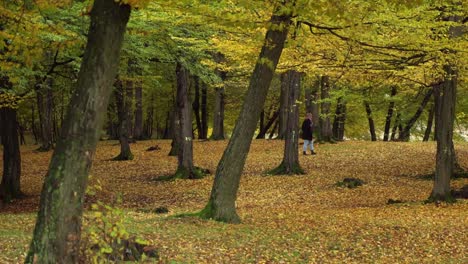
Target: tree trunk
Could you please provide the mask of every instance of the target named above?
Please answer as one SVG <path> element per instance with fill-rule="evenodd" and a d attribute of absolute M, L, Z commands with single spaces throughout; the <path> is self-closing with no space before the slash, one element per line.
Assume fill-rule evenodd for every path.
<path fill-rule="evenodd" d="M 426 93 L 421 104 L 412 118 L 408 121 L 406 125 L 400 133 L 399 136 L 399 140 L 402 141 L 409 141 L 410 137 L 410 131 L 413 126 L 423 112 L 423 111 L 427 104 L 429 102 L 433 92 L 433 89 L 429 89 Z"/>
<path fill-rule="evenodd" d="M 285 138 L 285 143 L 283 159 L 282 163 L 276 168 L 269 172 L 271 174 L 277 175 L 280 174 L 305 174 L 299 163 L 298 153 L 299 129 L 298 125 L 299 121 L 299 106 L 297 103 L 300 97 L 300 84 L 301 74 L 298 72 L 290 69 L 287 73 L 288 86 L 287 84 L 288 89 L 287 94 L 289 95 L 287 104 L 289 109 L 285 109 L 287 110 Z"/>
<path fill-rule="evenodd" d="M 428 115 L 428 119 L 425 132 L 424 134 L 423 141 L 426 142 L 429 140 L 432 129 L 433 122 L 434 118 L 434 110 L 435 106 L 433 105 L 432 105 L 429 111 Z"/>
<path fill-rule="evenodd" d="M 198 138 L 200 139 L 207 139 L 208 121 L 207 101 L 207 88 L 206 84 L 202 83 L 201 86 L 201 129 L 202 127 L 201 133 L 201 137 Z"/>
<path fill-rule="evenodd" d="M 163 139 L 170 139 L 173 137 L 173 133 L 174 119 L 174 115 L 172 111 L 168 111 L 166 116 L 165 123 L 165 127 L 164 132 Z"/>
<path fill-rule="evenodd" d="M 270 132 L 269 137 L 269 139 L 272 139 L 274 136 L 275 132 L 277 129 L 279 125 L 279 120 L 276 120 L 272 129 Z M 277 112 L 279 116 L 279 111 L 277 111 Z"/>
<path fill-rule="evenodd" d="M 364 103 L 367 115 L 367 117 L 369 125 L 369 129 L 371 137 L 371 141 L 377 141 L 377 139 L 376 135 L 374 122 L 372 114 L 372 111 L 369 102 L 365 100 Z"/>
<path fill-rule="evenodd" d="M 63 124 L 61 136 L 57 143 L 42 190 L 40 202 L 40 207 L 30 248 L 25 263 L 78 263 L 84 196 L 87 184 L 88 177 L 100 132 L 112 87 L 119 63 L 120 51 L 126 26 L 130 13 L 130 6 L 110 0 L 95 1 L 91 13 L 91 20 L 87 43 L 78 78 L 67 112 L 67 117 Z"/>
<path fill-rule="evenodd" d="M 394 123 L 394 126 L 393 126 L 390 140 L 393 141 L 397 140 L 396 139 L 396 136 L 397 130 L 400 125 L 401 121 L 401 115 L 399 112 L 396 116 Z"/>
<path fill-rule="evenodd" d="M 177 93 L 176 98 L 177 112 L 180 120 L 178 136 L 178 166 L 177 171 L 174 176 L 175 178 L 190 179 L 200 178 L 201 176 L 195 169 L 193 163 L 193 155 L 192 110 L 190 103 L 189 92 L 189 72 L 179 61 L 176 66 L 177 86 Z"/>
<path fill-rule="evenodd" d="M 213 132 L 211 138 L 211 139 L 216 140 L 223 140 L 225 139 L 224 128 L 224 110 L 225 106 L 224 91 L 224 87 L 220 88 L 216 88 L 215 91 L 215 103 L 213 119 Z"/>
<path fill-rule="evenodd" d="M 121 79 L 117 79 L 114 85 L 115 87 L 114 91 L 115 91 L 116 104 L 118 112 L 119 126 L 119 136 L 120 150 L 120 154 L 113 159 L 115 160 L 133 160 L 133 155 L 130 148 L 130 112 L 129 102 L 131 99 L 131 89 L 124 89 Z"/>
<path fill-rule="evenodd" d="M 260 137 L 262 131 L 264 131 L 265 121 L 265 110 L 262 110 L 260 115 L 259 126 L 259 133 L 256 138 L 257 139 L 263 139 L 265 135 L 263 132 L 263 135 Z"/>
<path fill-rule="evenodd" d="M 446 75 L 443 83 L 435 87 L 435 96 L 437 103 L 437 112 L 438 112 L 436 120 L 437 132 L 437 143 L 436 164 L 435 179 L 433 189 L 429 199 L 433 201 L 449 201 L 452 199 L 450 191 L 450 180 L 453 174 L 454 160 L 455 156 L 452 139 L 453 139 L 453 127 L 455 116 L 456 95 L 457 83 L 457 71 L 451 66 L 444 66 L 445 73 Z"/>
<path fill-rule="evenodd" d="M 34 103 L 31 103 L 31 127 L 35 142 L 35 144 L 38 144 L 38 134 L 35 119 L 35 110 Z"/>
<path fill-rule="evenodd" d="M 174 108 L 172 113 L 171 114 L 172 119 L 171 122 L 172 138 L 171 147 L 170 151 L 168 155 L 171 156 L 178 156 L 179 150 L 179 146 L 181 143 L 180 141 L 181 137 L 180 133 L 181 129 L 181 125 L 180 114 L 178 109 L 177 102 L 174 102 Z"/>
<path fill-rule="evenodd" d="M 397 91 L 397 87 L 396 86 L 392 86 L 391 91 L 391 101 L 390 101 L 387 113 L 385 126 L 384 131 L 384 136 L 383 141 L 389 141 L 390 132 L 391 120 L 392 120 L 395 103 L 392 98 L 396 95 Z"/>
<path fill-rule="evenodd" d="M 135 81 L 135 118 L 134 131 L 133 135 L 134 139 L 141 140 L 144 138 L 143 135 L 143 91 L 141 79 L 137 81 Z M 141 75 L 140 70 L 136 72 Z M 140 77 L 139 75 L 138 78 Z"/>
<path fill-rule="evenodd" d="M 151 99 L 150 104 L 147 109 L 147 115 L 144 127 L 144 131 L 143 135 L 144 139 L 151 139 L 153 135 L 154 119 L 154 95 L 152 95 Z"/>
<path fill-rule="evenodd" d="M 281 74 L 281 83 L 280 88 L 281 86 L 280 98 L 279 119 L 279 130 L 278 134 L 277 139 L 285 139 L 287 126 L 287 122 L 289 107 L 288 103 L 289 97 L 289 82 L 288 78 L 290 77 L 288 73 L 286 72 L 285 72 Z"/>
<path fill-rule="evenodd" d="M 238 119 L 235 126 L 232 137 L 218 165 L 212 190 L 209 201 L 205 208 L 201 213 L 202 217 L 233 223 L 239 223 L 240 219 L 236 212 L 235 203 L 239 186 L 241 175 L 245 162 L 261 111 L 263 109 L 269 87 L 275 70 L 282 52 L 287 35 L 289 26 L 291 22 L 291 14 L 295 1 L 283 1 L 276 7 L 270 22 L 270 27 L 266 33 L 265 41 L 251 77 L 248 90 Z"/>
<path fill-rule="evenodd" d="M 195 117 L 198 134 L 198 139 L 202 139 L 203 135 L 203 128 L 201 123 L 200 110 L 200 81 L 198 77 L 194 75 L 194 82 L 195 94 L 192 106 Z"/>
<path fill-rule="evenodd" d="M 346 116 L 346 106 L 344 102 L 342 97 L 339 97 L 337 101 L 337 105 L 335 113 L 335 116 L 333 124 L 333 137 L 335 140 L 342 141 L 344 140 L 344 127 Z"/>
<path fill-rule="evenodd" d="M 9 202 L 13 199 L 21 197 L 22 194 L 20 188 L 21 165 L 20 148 L 18 138 L 18 128 L 17 113 L 16 109 L 2 107 L 0 110 L 0 139 L 3 146 L 3 174 L 0 186 L 0 201 Z"/>
<path fill-rule="evenodd" d="M 48 76 L 45 81 L 41 82 L 42 80 L 38 77 L 38 83 L 35 88 L 36 92 L 37 101 L 38 109 L 41 131 L 41 145 L 38 150 L 41 151 L 48 151 L 52 149 L 54 145 L 53 134 L 53 102 L 52 83 L 52 79 Z"/>
<path fill-rule="evenodd" d="M 262 130 L 261 130 L 256 138 L 257 139 L 265 138 L 266 134 L 271 127 L 277 119 L 279 115 L 279 110 L 275 111 L 274 111 L 272 116 L 268 121 L 266 125 L 264 125 Z"/>
<path fill-rule="evenodd" d="M 331 89 L 330 85 L 329 76 L 322 76 L 321 83 L 321 101 L 322 99 L 321 106 L 320 124 L 321 136 L 321 141 L 332 142 L 332 128 L 330 118 L 330 110 L 331 106 L 330 97 L 330 89 Z"/>

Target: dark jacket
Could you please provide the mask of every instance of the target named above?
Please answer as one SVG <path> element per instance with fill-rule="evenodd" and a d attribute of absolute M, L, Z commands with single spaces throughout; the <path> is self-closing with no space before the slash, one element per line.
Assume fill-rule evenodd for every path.
<path fill-rule="evenodd" d="M 307 140 L 312 140 L 313 138 L 313 122 L 309 119 L 305 119 L 302 124 L 302 139 Z"/>

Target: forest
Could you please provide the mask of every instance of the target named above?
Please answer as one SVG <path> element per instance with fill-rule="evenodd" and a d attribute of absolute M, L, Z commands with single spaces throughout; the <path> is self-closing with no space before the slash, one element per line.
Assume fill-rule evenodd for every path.
<path fill-rule="evenodd" d="M 0 2 L 0 136 L 2 154 L 0 193 L 0 263 L 420 263 L 467 263 L 468 223 L 468 4 L 459 0 L 354 0 L 332 1 L 289 0 L 190 0 L 170 1 L 146 0 L 13 0 Z"/>

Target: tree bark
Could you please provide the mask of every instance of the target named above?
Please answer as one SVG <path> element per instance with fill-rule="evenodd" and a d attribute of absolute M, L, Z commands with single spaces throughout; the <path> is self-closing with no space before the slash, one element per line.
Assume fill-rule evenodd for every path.
<path fill-rule="evenodd" d="M 154 95 L 152 95 L 151 99 L 150 104 L 147 109 L 147 115 L 144 127 L 144 131 L 143 135 L 144 139 L 151 139 L 153 135 L 154 119 Z M 157 135 L 155 136 L 158 136 L 158 132 L 157 130 Z"/>
<path fill-rule="evenodd" d="M 399 136 L 399 140 L 402 141 L 409 141 L 410 137 L 410 131 L 413 126 L 417 120 L 418 120 L 427 104 L 430 100 L 431 97 L 433 93 L 433 89 L 429 89 L 426 93 L 419 107 L 416 112 L 407 123 L 406 125 L 400 133 Z"/>
<path fill-rule="evenodd" d="M 257 139 L 265 138 L 266 134 L 271 127 L 277 119 L 279 115 L 279 110 L 275 111 L 274 110 L 272 117 L 270 118 L 269 119 L 266 125 L 265 124 L 259 133 L 256 138 Z"/>
<path fill-rule="evenodd" d="M 209 201 L 205 208 L 200 215 L 206 218 L 212 218 L 218 221 L 223 221 L 233 223 L 239 223 L 240 219 L 236 212 L 235 203 L 239 186 L 241 175 L 259 117 L 261 110 L 263 109 L 269 87 L 285 43 L 287 36 L 288 28 L 291 23 L 292 12 L 295 1 L 282 1 L 275 9 L 270 22 L 270 26 L 266 33 L 265 41 L 251 77 L 248 90 L 238 119 L 235 126 L 232 137 L 218 165 L 212 190 Z"/>
<path fill-rule="evenodd" d="M 141 140 L 144 139 L 143 134 L 143 89 L 141 80 L 136 80 L 135 83 L 135 120 L 133 137 L 137 140 Z M 141 72 L 139 69 L 136 73 L 138 74 L 138 78 L 140 78 Z"/>
<path fill-rule="evenodd" d="M 397 140 L 396 139 L 396 136 L 397 130 L 400 125 L 401 121 L 401 115 L 399 112 L 396 116 L 394 123 L 394 126 L 393 126 L 390 140 L 393 141 Z"/>
<path fill-rule="evenodd" d="M 287 127 L 287 122 L 289 107 L 288 103 L 289 97 L 289 82 L 288 78 L 290 77 L 288 73 L 284 72 L 285 73 L 281 73 L 281 83 L 280 88 L 281 86 L 280 98 L 279 119 L 279 130 L 278 134 L 277 139 L 285 139 Z"/>
<path fill-rule="evenodd" d="M 194 85 L 194 94 L 195 94 L 192 106 L 195 117 L 198 134 L 198 139 L 202 139 L 203 135 L 203 129 L 200 114 L 200 82 L 198 77 L 194 75 L 194 81 L 193 79 Z"/>
<path fill-rule="evenodd" d="M 131 131 L 130 122 L 130 101 L 132 96 L 131 89 L 128 88 L 124 90 L 123 83 L 118 77 L 114 85 L 115 96 L 119 122 L 119 135 L 120 151 L 119 155 L 114 158 L 114 160 L 133 160 L 133 155 L 130 148 L 130 129 Z"/>
<path fill-rule="evenodd" d="M 224 116 L 225 100 L 224 87 L 220 88 L 215 88 L 215 103 L 213 119 L 213 132 L 211 138 L 211 139 L 216 140 L 224 140 L 225 138 L 224 125 Z"/>
<path fill-rule="evenodd" d="M 428 119 L 425 132 L 424 134 L 423 141 L 426 142 L 429 140 L 432 129 L 433 122 L 434 118 L 434 110 L 435 106 L 433 105 L 432 105 L 429 111 L 428 115 Z"/>
<path fill-rule="evenodd" d="M 41 130 L 41 135 L 40 139 L 41 145 L 38 150 L 41 151 L 48 151 L 53 149 L 54 145 L 53 132 L 54 134 L 53 119 L 53 101 L 52 84 L 52 80 L 49 76 L 43 82 L 41 78 L 37 78 L 38 82 L 35 87 L 38 108 L 39 118 Z"/>
<path fill-rule="evenodd" d="M 450 180 L 453 174 L 455 154 L 453 146 L 453 127 L 455 116 L 456 95 L 457 83 L 457 72 L 453 67 L 446 65 L 444 69 L 446 75 L 442 84 L 435 87 L 435 96 L 437 103 L 437 112 L 438 112 L 436 120 L 437 132 L 437 142 L 436 165 L 435 177 L 433 189 L 429 199 L 433 201 L 449 201 L 452 199 L 450 191 Z"/>
<path fill-rule="evenodd" d="M 268 173 L 276 175 L 281 174 L 305 174 L 299 163 L 298 151 L 299 131 L 298 122 L 299 124 L 299 106 L 297 102 L 300 98 L 300 85 L 301 73 L 291 70 L 286 72 L 288 81 L 287 88 L 288 100 L 287 105 L 288 105 L 286 121 L 285 142 L 284 153 L 282 163 L 276 168 Z"/>
<path fill-rule="evenodd" d="M 339 97 L 337 101 L 337 103 L 333 125 L 333 136 L 335 140 L 339 141 L 343 141 L 344 139 L 344 128 L 346 116 L 346 105 L 343 101 L 343 97 Z"/>
<path fill-rule="evenodd" d="M 330 97 L 330 88 L 331 90 L 329 76 L 322 76 L 321 81 L 321 112 L 320 119 L 321 141 L 332 142 L 332 128 L 330 118 L 330 110 L 331 106 Z"/>
<path fill-rule="evenodd" d="M 393 97 L 395 96 L 397 92 L 397 88 L 396 86 L 392 86 L 391 91 L 391 96 L 390 94 L 391 100 L 392 101 L 390 101 L 387 113 L 385 126 L 384 131 L 384 136 L 383 141 L 389 141 L 390 134 L 390 130 L 391 122 L 393 115 L 395 104 L 394 100 L 393 102 Z"/>
<path fill-rule="evenodd" d="M 130 13 L 130 6 L 110 0 L 95 1 L 91 13 L 91 20 L 87 43 L 76 86 L 67 111 L 67 117 L 63 124 L 61 136 L 57 143 L 42 190 L 40 202 L 40 207 L 32 240 L 25 263 L 78 263 L 84 195 L 86 189 L 89 172 L 99 136 L 112 87 L 119 63 L 120 51 L 127 23 Z"/>
<path fill-rule="evenodd" d="M 175 178 L 188 179 L 194 179 L 203 177 L 195 169 L 193 163 L 193 148 L 192 117 L 192 108 L 190 104 L 189 87 L 189 72 L 179 61 L 176 66 L 177 86 L 177 93 L 176 98 L 177 112 L 179 117 L 180 123 L 178 127 L 179 130 L 178 135 L 178 166 L 177 171 L 174 176 Z"/>
<path fill-rule="evenodd" d="M 198 138 L 200 139 L 207 139 L 208 125 L 208 120 L 207 101 L 207 86 L 205 83 L 201 83 L 201 129 L 202 127 L 201 133 L 201 137 Z"/>
<path fill-rule="evenodd" d="M 367 117 L 369 125 L 369 129 L 371 137 L 371 141 L 377 141 L 377 139 L 376 135 L 374 122 L 372 114 L 372 111 L 369 102 L 365 100 L 364 103 L 367 115 Z"/>
<path fill-rule="evenodd" d="M 0 110 L 0 139 L 3 146 L 3 174 L 0 186 L 0 199 L 7 203 L 14 199 L 21 197 L 22 193 L 20 189 L 21 164 L 20 149 L 18 137 L 18 128 L 17 113 L 16 109 L 1 107 Z"/>

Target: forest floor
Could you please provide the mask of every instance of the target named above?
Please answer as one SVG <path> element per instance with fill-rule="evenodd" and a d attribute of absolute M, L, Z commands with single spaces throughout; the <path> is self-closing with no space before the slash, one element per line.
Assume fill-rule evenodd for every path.
<path fill-rule="evenodd" d="M 243 175 L 236 205 L 243 224 L 233 225 L 191 217 L 177 218 L 176 214 L 197 212 L 205 206 L 211 189 L 215 170 L 227 142 L 194 142 L 194 161 L 197 166 L 209 169 L 213 173 L 202 180 L 154 181 L 155 178 L 176 172 L 177 157 L 168 157 L 170 141 L 141 141 L 131 145 L 135 159 L 131 161 L 110 161 L 118 154 L 119 148 L 115 141 L 100 142 L 92 169 L 91 186 L 99 180 L 103 188 L 94 198 L 109 203 L 117 193 L 122 195 L 126 227 L 129 232 L 145 239 L 158 248 L 162 263 L 468 263 L 468 200 L 460 200 L 454 204 L 423 204 L 431 191 L 433 182 L 420 176 L 434 172 L 435 165 L 435 142 L 426 143 L 346 142 L 335 144 L 316 145 L 317 156 L 300 156 L 300 163 L 307 173 L 300 176 L 265 176 L 264 172 L 278 166 L 282 159 L 283 142 L 272 140 L 254 140 Z M 0 263 L 17 263 L 23 260 L 31 237 L 43 179 L 46 172 L 51 153 L 41 153 L 33 151 L 37 146 L 22 147 L 22 188 L 27 196 L 1 209 L 0 216 Z M 367 184 L 354 189 L 339 187 L 335 184 L 348 176 L 363 179 Z M 468 143 L 456 143 L 458 161 L 468 170 Z M 468 184 L 468 179 L 452 180 L 452 187 L 456 189 Z M 169 208 L 167 215 L 145 212 L 162 206 Z M 147 148 L 158 144 L 161 150 L 148 153 Z M 388 204 L 389 199 L 400 200 L 404 203 Z"/>

